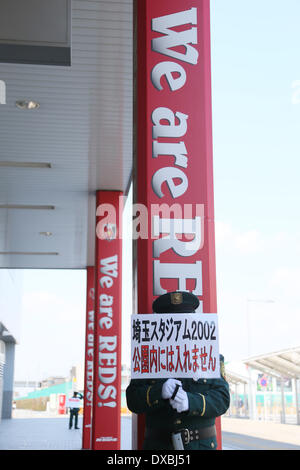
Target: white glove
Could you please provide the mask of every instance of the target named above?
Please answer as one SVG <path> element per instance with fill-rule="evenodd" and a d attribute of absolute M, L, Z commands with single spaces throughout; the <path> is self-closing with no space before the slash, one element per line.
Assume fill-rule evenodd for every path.
<path fill-rule="evenodd" d="M 177 393 L 174 399 L 175 400 L 170 399 L 170 404 L 172 407 L 174 409 L 179 413 L 186 411 L 189 409 L 189 403 L 187 393 L 181 388 L 180 388 Z"/>
<path fill-rule="evenodd" d="M 163 399 L 167 399 L 171 398 L 175 390 L 176 386 L 177 385 L 182 386 L 182 384 L 179 380 L 173 379 L 169 379 L 165 382 L 164 383 L 162 389 L 162 397 Z M 179 391 L 178 389 L 178 391 L 177 394 Z"/>

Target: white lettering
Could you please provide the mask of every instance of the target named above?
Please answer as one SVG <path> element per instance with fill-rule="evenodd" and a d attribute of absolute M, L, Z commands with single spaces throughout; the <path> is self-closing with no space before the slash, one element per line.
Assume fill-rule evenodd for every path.
<path fill-rule="evenodd" d="M 113 324 L 113 320 L 111 318 L 107 317 L 104 317 L 99 320 L 99 324 L 101 329 L 109 329 L 111 328 Z"/>
<path fill-rule="evenodd" d="M 141 238 L 144 239 L 148 239 L 148 212 L 147 207 L 142 204 L 133 204 L 133 206 L 132 212 L 133 216 L 132 233 L 133 239 Z M 136 215 L 139 214 L 138 216 Z"/>
<path fill-rule="evenodd" d="M 186 134 L 187 128 L 187 122 L 188 116 L 180 112 L 174 112 L 168 108 L 164 107 L 159 107 L 154 110 L 152 114 L 153 130 L 153 138 L 164 137 L 181 137 Z M 160 124 L 161 120 L 167 120 L 170 124 Z M 177 126 L 175 123 L 175 118 L 179 119 L 179 123 Z"/>
<path fill-rule="evenodd" d="M 113 279 L 109 276 L 102 276 L 100 279 L 100 286 L 103 288 L 110 288 L 113 284 Z"/>
<path fill-rule="evenodd" d="M 99 354 L 99 364 L 102 366 L 112 366 L 117 364 L 117 356 L 116 352 L 110 353 L 103 353 L 103 352 Z"/>
<path fill-rule="evenodd" d="M 161 83 L 161 79 L 164 75 L 171 91 L 175 91 L 181 88 L 185 85 L 186 81 L 186 73 L 184 69 L 181 65 L 174 62 L 167 61 L 161 62 L 156 65 L 152 70 L 151 75 L 152 82 L 155 88 L 160 91 L 164 89 Z M 174 76 L 175 73 L 180 75 Z"/>
<path fill-rule="evenodd" d="M 109 398 L 116 399 L 117 393 L 116 388 L 113 386 L 112 385 L 106 386 L 102 384 L 100 384 L 98 388 L 98 395 L 102 400 L 106 400 Z"/>
<path fill-rule="evenodd" d="M 100 336 L 99 339 L 99 351 L 104 351 L 102 350 L 107 349 L 107 351 L 113 351 L 116 349 L 117 343 L 117 337 L 115 336 Z"/>
<path fill-rule="evenodd" d="M 170 234 L 154 241 L 154 257 L 157 258 L 163 253 L 168 250 L 171 249 L 177 254 L 182 257 L 186 257 L 191 256 L 197 252 L 201 245 L 201 218 L 197 217 L 194 219 L 168 219 L 164 218 L 160 219 L 159 216 L 153 216 L 153 235 L 157 237 L 161 234 Z M 176 235 L 193 235 L 193 240 L 189 241 L 182 241 Z"/>
<path fill-rule="evenodd" d="M 106 204 L 101 204 L 97 207 L 96 212 L 96 216 L 104 216 L 104 214 L 108 214 L 96 224 L 96 234 L 99 239 L 106 239 L 106 228 L 109 224 L 116 225 L 116 211 L 115 207 L 111 204 L 105 203 Z"/>
<path fill-rule="evenodd" d="M 182 170 L 172 167 L 167 167 L 165 168 L 161 168 L 155 172 L 152 178 L 152 187 L 155 193 L 158 197 L 162 198 L 164 195 L 161 188 L 163 183 L 166 182 L 169 189 L 170 193 L 173 198 L 177 198 L 183 195 L 186 191 L 188 187 L 188 178 Z M 174 179 L 180 179 L 182 183 L 176 184 L 174 183 Z"/>
<path fill-rule="evenodd" d="M 187 291 L 186 283 L 187 279 L 192 279 L 196 281 L 196 288 L 191 292 L 195 295 L 202 295 L 202 261 L 196 261 L 196 263 L 189 264 L 187 263 L 162 263 L 158 260 L 154 260 L 154 266 L 153 264 L 154 274 L 154 290 L 153 295 L 158 296 L 167 293 L 167 290 L 163 289 L 160 282 L 161 279 L 178 279 L 178 290 L 183 291 Z"/>
<path fill-rule="evenodd" d="M 172 143 L 159 142 L 154 139 L 153 144 L 152 158 L 156 158 L 160 155 L 167 155 L 171 156 L 171 155 L 175 157 L 175 165 L 185 168 L 188 166 L 187 161 L 187 150 L 184 142 Z"/>
<path fill-rule="evenodd" d="M 113 303 L 113 296 L 112 296 L 105 294 L 101 294 L 100 297 L 100 307 L 111 306 Z"/>
<path fill-rule="evenodd" d="M 191 9 L 164 16 L 152 19 L 152 30 L 159 33 L 164 34 L 164 36 L 152 39 L 152 50 L 161 54 L 169 56 L 194 65 L 197 64 L 198 58 L 198 51 L 190 44 L 197 44 L 197 27 L 192 27 L 186 30 L 178 32 L 171 29 L 180 26 L 188 24 L 197 25 L 197 8 L 191 8 Z M 179 46 L 185 47 L 185 54 L 173 49 Z"/>
<path fill-rule="evenodd" d="M 116 378 L 116 367 L 109 368 L 105 368 L 99 367 L 98 370 L 99 378 L 101 382 L 106 383 L 113 383 Z"/>
<path fill-rule="evenodd" d="M 100 260 L 100 272 L 108 276 L 112 277 L 117 278 L 118 274 L 118 255 L 114 255 L 114 256 Z"/>

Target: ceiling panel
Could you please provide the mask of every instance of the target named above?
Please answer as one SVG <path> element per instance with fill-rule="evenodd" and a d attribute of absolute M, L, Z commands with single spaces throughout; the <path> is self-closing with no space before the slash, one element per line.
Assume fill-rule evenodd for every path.
<path fill-rule="evenodd" d="M 0 79 L 6 82 L 6 105 L 0 105 L 0 162 L 46 162 L 51 164 L 51 168 L 18 168 L 0 167 L 0 204 L 53 204 L 56 208 L 51 211 L 0 208 L 0 251 L 10 254 L 0 254 L 0 266 L 12 268 L 82 268 L 94 263 L 95 195 L 96 189 L 126 190 L 131 177 L 132 165 L 132 1 L 95 1 L 72 0 L 72 67 L 11 64 L 0 64 Z M 19 99 L 34 99 L 40 103 L 38 110 L 19 110 L 14 103 Z M 23 253 L 59 253 L 55 255 L 18 254 Z M 53 236 L 45 237 L 39 232 L 51 232 Z"/>

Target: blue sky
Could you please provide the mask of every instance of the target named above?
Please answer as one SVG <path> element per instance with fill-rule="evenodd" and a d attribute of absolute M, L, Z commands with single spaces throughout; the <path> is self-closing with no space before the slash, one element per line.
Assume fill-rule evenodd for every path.
<path fill-rule="evenodd" d="M 19 343 L 16 347 L 15 368 L 15 380 L 40 380 L 52 376 L 69 376 L 71 367 L 81 363 L 84 356 L 85 320 L 86 272 L 78 270 L 38 270 L 33 269 L 22 271 L 22 291 L 21 334 Z"/>
<path fill-rule="evenodd" d="M 212 71 L 214 167 L 218 308 L 220 328 L 220 346 L 226 360 L 235 360 L 258 354 L 300 345 L 299 335 L 300 325 L 300 221 L 299 217 L 300 195 L 299 187 L 300 121 L 300 0 L 211 0 Z M 24 275 L 23 338 L 17 349 L 16 367 L 19 375 L 24 374 L 21 358 L 33 357 L 28 347 L 36 332 L 25 319 L 35 318 L 38 325 L 43 326 L 37 312 L 48 313 L 49 318 L 56 319 L 57 328 L 53 329 L 47 320 L 48 335 L 40 340 L 39 364 L 32 362 L 32 374 L 61 374 L 82 359 L 85 304 L 85 272 L 50 272 L 41 274 L 33 271 Z M 248 314 L 250 329 L 246 330 Z M 127 301 L 130 309 L 130 297 Z M 274 303 L 265 303 L 271 299 Z"/>
<path fill-rule="evenodd" d="M 299 28 L 300 12 L 300 1 L 288 0 L 284 3 L 278 0 L 225 0 L 212 0 L 211 5 L 214 172 L 218 299 L 222 337 L 221 344 L 228 359 L 244 356 L 248 349 L 249 336 L 245 330 L 247 308 L 250 319 L 251 355 L 298 345 L 295 331 L 299 331 L 300 317 L 298 285 L 300 278 L 299 202 L 300 106 L 299 102 L 300 68 L 299 52 L 300 38 Z M 247 299 L 274 300 L 274 305 L 263 302 L 247 302 Z M 242 333 L 237 336 L 237 329 Z"/>
<path fill-rule="evenodd" d="M 300 106 L 292 105 L 293 82 L 300 79 L 299 40 L 300 3 L 296 0 L 287 0 L 284 4 L 278 0 L 249 1 L 243 0 L 212 0 L 211 5 L 212 31 L 212 54 L 215 184 L 216 210 L 223 217 L 236 221 L 241 228 L 250 228 L 254 225 L 269 233 L 279 230 L 285 221 L 290 228 L 299 229 L 299 219 L 295 211 L 299 202 L 299 188 L 298 179 L 300 140 L 299 142 Z"/>

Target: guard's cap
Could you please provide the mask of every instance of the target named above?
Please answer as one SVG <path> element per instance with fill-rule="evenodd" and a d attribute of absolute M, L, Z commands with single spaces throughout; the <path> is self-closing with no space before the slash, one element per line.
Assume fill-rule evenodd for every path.
<path fill-rule="evenodd" d="M 189 292 L 176 291 L 167 293 L 160 296 L 153 302 L 152 306 L 153 312 L 158 313 L 193 313 L 197 309 L 199 305 L 199 301 L 197 297 L 193 294 Z"/>

